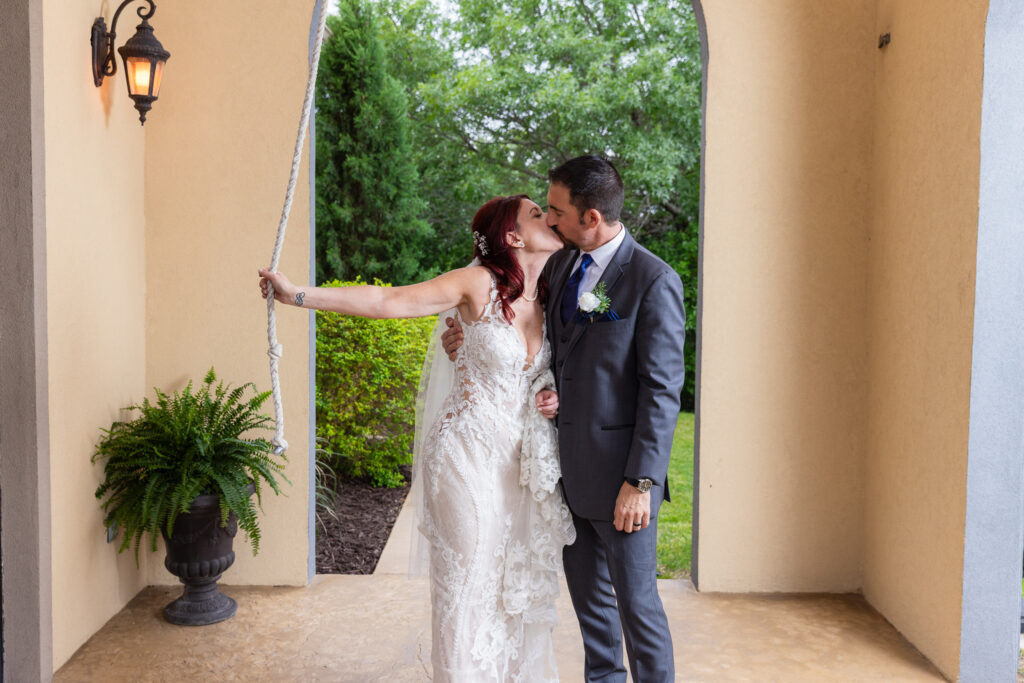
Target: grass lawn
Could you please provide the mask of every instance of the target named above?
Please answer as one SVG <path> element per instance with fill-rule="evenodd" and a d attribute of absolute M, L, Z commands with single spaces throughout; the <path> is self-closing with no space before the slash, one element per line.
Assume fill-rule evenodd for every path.
<path fill-rule="evenodd" d="M 669 467 L 669 482 L 672 501 L 663 503 L 658 516 L 658 543 L 657 550 L 660 578 L 689 578 L 692 539 L 691 530 L 693 467 L 694 435 L 694 413 L 681 413 L 677 423 Z"/>

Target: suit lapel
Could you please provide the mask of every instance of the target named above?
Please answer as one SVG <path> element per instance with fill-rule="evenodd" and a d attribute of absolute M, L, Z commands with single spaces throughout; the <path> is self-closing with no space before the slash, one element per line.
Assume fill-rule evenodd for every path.
<path fill-rule="evenodd" d="M 614 305 L 614 288 L 628 268 L 635 248 L 635 241 L 627 231 L 622 243 L 598 280 L 598 284 L 604 281 L 606 288 L 606 292 Z M 575 345 L 587 330 L 596 323 L 578 323 L 573 317 L 566 328 L 571 330 L 570 337 L 566 350 L 566 354 L 570 353 Z"/>

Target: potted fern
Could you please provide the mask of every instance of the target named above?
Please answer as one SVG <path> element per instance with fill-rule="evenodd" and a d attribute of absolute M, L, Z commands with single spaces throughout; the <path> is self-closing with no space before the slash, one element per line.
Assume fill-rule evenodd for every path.
<path fill-rule="evenodd" d="M 139 415 L 130 421 L 117 421 L 105 430 L 91 461 L 104 460 L 104 479 L 94 493 L 102 502 L 107 528 L 116 527 L 125 533 L 117 552 L 125 551 L 134 542 L 137 567 L 142 536 L 149 534 L 151 552 L 157 550 L 157 532 L 165 539 L 167 551 L 165 566 L 185 584 L 184 594 L 164 609 L 164 616 L 173 623 L 188 625 L 211 624 L 231 617 L 237 609 L 235 601 L 219 592 L 215 583 L 235 559 L 231 541 L 241 526 L 255 554 L 259 551 L 260 532 L 257 515 L 264 483 L 279 495 L 278 476 L 288 482 L 283 472 L 283 455 L 278 456 L 269 440 L 251 435 L 255 430 L 267 429 L 271 419 L 259 411 L 271 392 L 257 392 L 252 382 L 233 389 L 218 379 L 212 367 L 196 391 L 191 380 L 184 389 L 170 396 L 156 388 L 156 399 L 128 407 Z M 247 388 L 255 395 L 245 399 Z"/>

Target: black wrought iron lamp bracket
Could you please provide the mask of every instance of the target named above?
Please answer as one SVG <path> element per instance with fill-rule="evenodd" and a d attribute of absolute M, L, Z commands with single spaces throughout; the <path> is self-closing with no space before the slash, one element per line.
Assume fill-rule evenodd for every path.
<path fill-rule="evenodd" d="M 137 0 L 124 0 L 117 9 L 113 16 L 109 32 L 103 17 L 98 17 L 93 23 L 91 36 L 93 73 L 95 87 L 101 86 L 105 77 L 112 76 L 117 73 L 117 66 L 114 46 L 116 35 L 116 27 L 120 15 L 127 5 Z M 153 0 L 140 0 L 149 4 L 148 12 L 146 7 L 139 7 L 137 12 L 143 23 L 148 25 L 148 19 L 152 17 L 155 11 L 155 5 Z"/>

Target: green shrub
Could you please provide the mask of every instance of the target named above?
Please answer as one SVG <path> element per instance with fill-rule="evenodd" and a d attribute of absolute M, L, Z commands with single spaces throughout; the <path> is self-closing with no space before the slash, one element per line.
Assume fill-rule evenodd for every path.
<path fill-rule="evenodd" d="M 318 437 L 326 444 L 325 450 L 339 455 L 330 465 L 339 475 L 363 479 L 377 486 L 401 486 L 405 482 L 398 466 L 411 463 L 416 395 L 426 348 L 437 317 L 394 320 L 365 319 L 327 312 L 317 312 L 316 416 Z M 365 283 L 340 281 L 323 282 L 323 287 L 338 287 Z"/>

